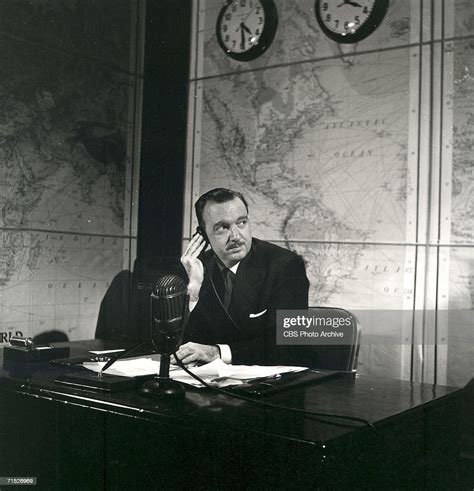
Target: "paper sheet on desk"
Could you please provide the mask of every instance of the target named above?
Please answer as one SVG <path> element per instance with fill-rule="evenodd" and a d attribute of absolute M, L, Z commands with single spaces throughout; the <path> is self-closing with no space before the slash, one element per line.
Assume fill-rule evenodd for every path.
<path fill-rule="evenodd" d="M 220 358 L 207 364 L 189 369 L 209 384 L 221 387 L 233 385 L 238 385 L 254 379 L 270 377 L 285 373 L 303 371 L 306 367 L 282 366 L 234 365 L 225 364 Z M 110 374 L 131 377 L 156 374 L 159 372 L 160 364 L 160 355 L 151 355 L 118 360 L 105 372 Z M 199 382 L 175 365 L 171 365 L 170 370 L 170 377 L 175 380 L 198 387 L 203 386 Z M 83 366 L 88 369 L 96 372 L 100 371 L 106 362 L 84 362 Z"/>
<path fill-rule="evenodd" d="M 121 359 L 117 360 L 114 364 L 107 369 L 105 373 L 129 377 L 134 377 L 148 375 L 158 374 L 160 367 L 160 354 L 154 354 L 152 355 L 143 356 Z M 83 365 L 86 368 L 95 372 L 99 372 L 106 363 L 107 362 L 84 362 Z M 178 367 L 171 366 L 170 372 Z"/>
<path fill-rule="evenodd" d="M 282 366 L 235 365 L 225 364 L 220 358 L 203 366 L 191 368 L 190 371 L 198 376 L 208 383 L 215 386 L 222 387 L 233 385 L 239 385 L 256 379 L 276 376 L 280 374 L 306 370 L 306 367 Z M 183 370 L 175 370 L 170 375 L 171 378 L 180 382 L 192 385 L 201 388 L 202 384 L 190 376 Z"/>

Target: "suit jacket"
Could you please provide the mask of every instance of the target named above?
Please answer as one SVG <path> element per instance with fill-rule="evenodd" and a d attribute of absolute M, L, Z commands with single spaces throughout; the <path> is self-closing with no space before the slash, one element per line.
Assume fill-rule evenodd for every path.
<path fill-rule="evenodd" d="M 217 297 L 219 293 L 222 300 L 223 281 L 216 257 L 211 250 L 204 255 L 205 275 L 198 302 L 190 315 L 184 340 L 207 344 L 228 344 L 232 352 L 232 364 L 296 364 L 303 365 L 307 364 L 298 347 L 276 346 L 276 309 L 308 309 L 308 295 L 309 283 L 302 258 L 291 251 L 258 239 L 253 238 L 251 249 L 238 268 L 234 284 L 229 312 L 234 322 L 229 319 Z M 210 280 L 211 274 L 214 282 L 214 288 Z"/>

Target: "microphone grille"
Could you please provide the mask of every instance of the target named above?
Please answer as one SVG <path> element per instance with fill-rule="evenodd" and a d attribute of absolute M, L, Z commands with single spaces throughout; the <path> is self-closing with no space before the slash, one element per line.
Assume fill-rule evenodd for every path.
<path fill-rule="evenodd" d="M 187 288 L 185 281 L 179 276 L 169 274 L 171 275 L 166 275 L 160 278 L 157 282 L 154 289 L 154 295 L 161 297 L 171 295 L 178 295 L 186 292 Z"/>
<path fill-rule="evenodd" d="M 187 287 L 186 283 L 180 276 L 174 275 L 165 275 L 159 279 L 155 285 L 152 295 L 152 315 L 155 322 L 167 322 L 176 321 L 183 318 L 187 295 Z"/>

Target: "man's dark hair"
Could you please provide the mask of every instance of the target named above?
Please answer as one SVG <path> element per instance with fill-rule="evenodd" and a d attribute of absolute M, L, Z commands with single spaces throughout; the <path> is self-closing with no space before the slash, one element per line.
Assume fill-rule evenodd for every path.
<path fill-rule="evenodd" d="M 236 199 L 240 199 L 245 206 L 248 213 L 248 206 L 247 202 L 241 193 L 236 191 L 231 190 L 224 188 L 215 188 L 205 193 L 199 197 L 195 204 L 195 211 L 199 226 L 205 231 L 205 224 L 203 218 L 203 212 L 205 207 L 208 202 L 222 203 Z"/>

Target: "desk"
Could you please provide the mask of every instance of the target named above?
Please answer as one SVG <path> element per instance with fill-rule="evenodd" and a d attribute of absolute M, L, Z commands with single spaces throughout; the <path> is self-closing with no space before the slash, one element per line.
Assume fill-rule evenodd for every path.
<path fill-rule="evenodd" d="M 110 394 L 101 394 L 65 388 L 54 383 L 54 379 L 66 370 L 38 362 L 25 370 L 0 368 L 0 413 L 2 426 L 0 439 L 0 475 L 11 477 L 38 477 L 38 489 L 184 489 L 247 488 L 251 489 L 274 488 L 299 489 L 365 487 L 455 488 L 458 481 L 459 447 L 458 411 L 460 391 L 456 389 L 394 380 L 345 375 L 313 385 L 295 388 L 267 397 L 269 402 L 316 411 L 332 412 L 368 419 L 377 428 L 337 426 L 295 413 L 260 407 L 228 396 L 212 393 L 206 389 L 188 389 L 185 401 L 177 402 L 150 400 L 133 391 Z M 71 343 L 71 356 L 79 355 L 89 349 L 109 349 L 112 345 L 99 341 Z"/>

